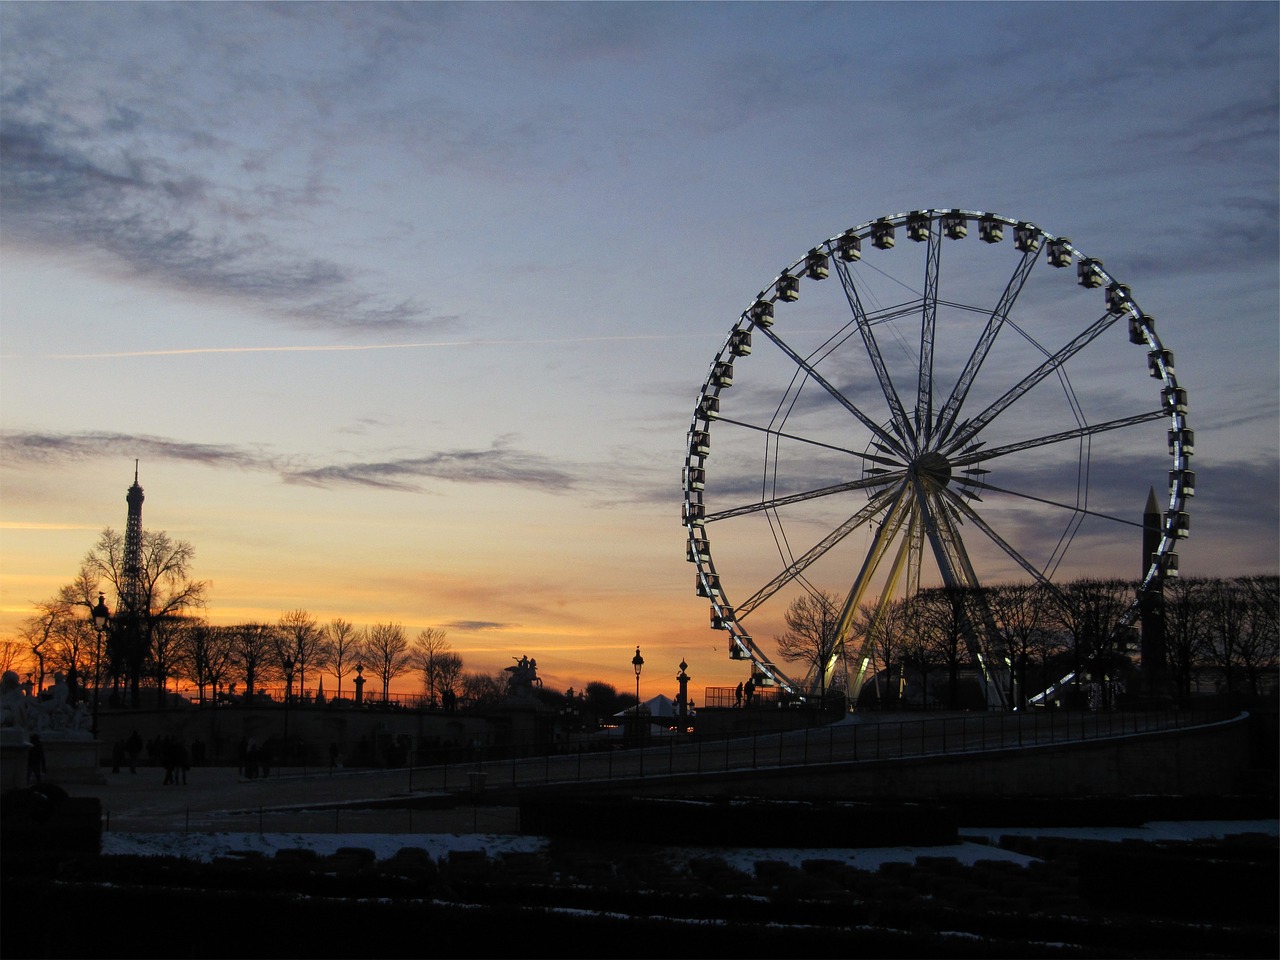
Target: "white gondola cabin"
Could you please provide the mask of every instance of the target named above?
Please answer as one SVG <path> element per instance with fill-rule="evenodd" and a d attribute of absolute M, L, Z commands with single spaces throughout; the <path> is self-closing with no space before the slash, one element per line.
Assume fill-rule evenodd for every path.
<path fill-rule="evenodd" d="M 942 216 L 941 221 L 942 230 L 949 239 L 962 239 L 967 236 L 968 228 L 968 221 L 964 214 L 957 211 L 953 211 Z"/>
<path fill-rule="evenodd" d="M 750 355 L 752 348 L 752 341 L 750 329 L 738 328 L 733 331 L 730 337 L 729 344 L 729 349 L 731 354 L 736 357 L 740 357 Z"/>
<path fill-rule="evenodd" d="M 1169 483 L 1171 491 L 1177 490 L 1179 483 L 1181 484 L 1182 495 L 1186 498 L 1195 497 L 1195 472 L 1191 470 L 1175 470 L 1169 472 Z"/>
<path fill-rule="evenodd" d="M 1130 288 L 1126 285 L 1113 282 L 1108 285 L 1106 292 L 1106 305 L 1109 312 L 1114 313 L 1120 313 L 1124 311 L 1130 298 Z"/>
<path fill-rule="evenodd" d="M 1152 350 L 1148 354 L 1149 375 L 1154 379 L 1163 379 L 1167 371 L 1172 371 L 1175 367 L 1175 360 L 1174 353 L 1168 349 Z"/>
<path fill-rule="evenodd" d="M 1042 234 L 1038 229 L 1024 222 L 1017 225 L 1014 236 L 1014 244 L 1016 249 L 1025 253 L 1033 253 L 1039 250 L 1042 240 Z"/>
<path fill-rule="evenodd" d="M 756 301 L 749 310 L 749 318 L 756 327 L 766 328 L 772 325 L 774 320 L 774 306 L 772 302 L 762 299 Z"/>
<path fill-rule="evenodd" d="M 1179 450 L 1182 456 L 1190 456 L 1194 454 L 1194 430 L 1185 428 L 1168 431 L 1168 451 L 1171 456 L 1177 456 Z"/>
<path fill-rule="evenodd" d="M 1182 388 L 1166 388 L 1161 392 L 1163 407 L 1166 412 L 1187 413 L 1187 391 Z"/>
<path fill-rule="evenodd" d="M 908 215 L 907 228 L 907 234 L 909 239 L 915 242 L 922 242 L 928 239 L 930 231 L 930 217 L 926 214 L 918 211 Z"/>
<path fill-rule="evenodd" d="M 705 519 L 705 508 L 704 504 L 698 501 L 686 501 L 682 507 L 682 517 L 686 525 L 703 526 Z"/>
<path fill-rule="evenodd" d="M 1001 242 L 1004 236 L 1004 223 L 993 217 L 983 217 L 979 222 L 979 236 L 982 241 L 991 244 Z"/>
<path fill-rule="evenodd" d="M 895 228 L 891 221 L 882 219 L 872 225 L 872 244 L 879 249 L 891 249 L 895 243 Z"/>
<path fill-rule="evenodd" d="M 785 272 L 778 279 L 776 284 L 777 298 L 786 302 L 795 302 L 799 297 L 799 277 Z"/>
<path fill-rule="evenodd" d="M 1070 265 L 1072 258 L 1068 238 L 1057 238 L 1050 241 L 1047 248 L 1047 259 L 1050 265 L 1059 268 L 1064 268 Z"/>
<path fill-rule="evenodd" d="M 812 248 L 806 256 L 805 269 L 806 275 L 815 280 L 823 280 L 829 276 L 829 259 L 827 255 L 817 248 Z"/>
<path fill-rule="evenodd" d="M 843 262 L 857 262 L 861 257 L 861 239 L 850 230 L 841 235 L 836 242 L 837 255 Z"/>
<path fill-rule="evenodd" d="M 1094 258 L 1082 258 L 1077 265 L 1077 281 L 1079 285 L 1088 289 L 1095 289 L 1101 286 L 1103 282 L 1101 271 L 1103 266 L 1102 261 Z"/>

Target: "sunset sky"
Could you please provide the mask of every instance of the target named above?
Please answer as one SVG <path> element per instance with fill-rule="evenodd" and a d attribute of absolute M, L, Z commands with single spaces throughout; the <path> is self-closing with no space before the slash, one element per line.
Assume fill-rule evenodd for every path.
<path fill-rule="evenodd" d="M 144 525 L 195 545 L 195 577 L 210 581 L 209 620 L 226 625 L 304 608 L 317 618 L 443 628 L 468 669 L 494 671 L 530 655 L 555 690 L 600 679 L 632 691 L 634 647 L 646 657 L 641 695 L 674 694 L 679 661 L 688 660 L 692 694 L 745 679 L 694 593 L 679 514 L 686 429 L 710 361 L 753 296 L 811 247 L 855 224 L 915 208 L 961 207 L 1029 220 L 1102 259 L 1158 323 L 1190 398 L 1198 487 L 1183 574 L 1275 572 L 1280 539 L 1280 303 L 1277 264 L 1279 30 L 1275 3 L 428 4 L 46 3 L 0 3 L 0 635 L 12 637 L 32 606 L 69 581 L 105 526 L 123 531 L 135 459 L 145 494 Z M 1163 475 L 1139 479 L 1134 514 Z M 1149 385 L 1139 352 L 1134 379 Z"/>

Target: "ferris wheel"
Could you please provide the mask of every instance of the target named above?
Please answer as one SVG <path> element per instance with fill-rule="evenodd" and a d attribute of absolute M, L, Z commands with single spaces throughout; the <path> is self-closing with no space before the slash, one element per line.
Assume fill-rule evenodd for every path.
<path fill-rule="evenodd" d="M 1138 595 L 1178 572 L 1177 542 L 1189 533 L 1188 499 L 1195 493 L 1186 391 L 1177 384 L 1173 357 L 1127 287 L 1070 242 L 1025 221 L 974 210 L 930 209 L 890 215 L 855 226 L 809 249 L 756 296 L 729 330 L 700 388 L 687 438 L 682 511 L 697 594 L 709 600 L 711 628 L 728 632 L 730 659 L 751 661 L 753 679 L 802 699 L 829 687 L 841 667 L 851 696 L 859 692 L 850 667 L 862 660 L 858 611 L 882 609 L 893 600 L 931 586 L 969 588 L 1012 582 L 1056 583 L 1077 577 L 1138 571 L 1143 505 L 1152 489 L 1168 489 L 1156 549 L 1143 557 Z M 774 640 L 786 631 L 785 612 L 798 596 L 823 592 L 838 599 L 838 642 L 825 663 L 814 663 L 804 681 L 793 681 L 774 661 Z M 999 666 L 976 635 L 968 640 L 992 705 L 1003 701 Z M 1115 628 L 1130 626 L 1139 616 L 1138 596 Z"/>

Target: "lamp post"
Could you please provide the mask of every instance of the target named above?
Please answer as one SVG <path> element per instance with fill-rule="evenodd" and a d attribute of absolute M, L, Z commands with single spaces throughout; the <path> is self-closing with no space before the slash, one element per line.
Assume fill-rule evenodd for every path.
<path fill-rule="evenodd" d="M 289 710 L 292 697 L 292 691 L 291 687 L 295 666 L 295 662 L 291 659 L 286 659 L 283 665 L 286 682 L 284 735 L 285 744 L 284 747 L 286 757 L 288 754 L 288 744 Z"/>
<path fill-rule="evenodd" d="M 91 615 L 97 634 L 97 641 L 95 653 L 94 688 L 94 696 L 91 735 L 96 741 L 98 734 L 98 718 L 100 695 L 100 668 L 103 633 L 110 618 L 110 612 L 105 603 L 104 594 L 100 593 L 98 603 L 91 609 Z"/>
<path fill-rule="evenodd" d="M 642 669 L 644 662 L 640 652 L 640 648 L 637 646 L 635 655 L 632 660 L 636 681 L 636 699 L 637 701 L 635 709 L 635 730 L 637 739 L 639 739 L 641 729 L 640 722 L 640 678 Z"/>

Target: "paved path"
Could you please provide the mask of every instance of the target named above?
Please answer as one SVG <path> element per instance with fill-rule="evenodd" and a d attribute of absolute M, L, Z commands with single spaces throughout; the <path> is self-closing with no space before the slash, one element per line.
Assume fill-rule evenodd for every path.
<path fill-rule="evenodd" d="M 100 798 L 107 830 L 122 832 L 224 831 L 413 833 L 518 832 L 518 811 L 512 807 L 472 804 L 465 791 L 456 796 L 433 789 L 411 789 L 409 770 L 273 771 L 269 778 L 245 779 L 232 767 L 203 767 L 190 770 L 186 785 L 163 785 L 163 769 L 139 766 L 138 772 L 104 773 L 105 784 L 65 784 L 68 794 Z M 389 804 L 381 809 L 368 805 Z"/>

